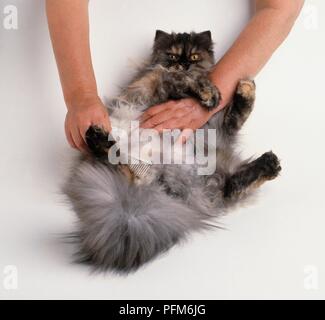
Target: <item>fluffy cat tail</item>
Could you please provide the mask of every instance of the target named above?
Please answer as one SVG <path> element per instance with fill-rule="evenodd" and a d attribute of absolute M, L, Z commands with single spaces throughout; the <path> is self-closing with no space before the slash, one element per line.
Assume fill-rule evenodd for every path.
<path fill-rule="evenodd" d="M 120 273 L 126 273 L 134 271 L 144 264 L 166 251 L 186 237 L 187 232 L 207 227 L 203 215 L 179 201 L 170 198 L 156 186 L 140 186 L 130 185 L 124 176 L 106 165 L 83 162 L 71 176 L 64 188 L 64 192 L 70 200 L 77 214 L 79 222 L 77 231 L 74 235 L 79 247 L 78 261 L 89 263 L 99 270 L 104 271 L 108 270 Z"/>

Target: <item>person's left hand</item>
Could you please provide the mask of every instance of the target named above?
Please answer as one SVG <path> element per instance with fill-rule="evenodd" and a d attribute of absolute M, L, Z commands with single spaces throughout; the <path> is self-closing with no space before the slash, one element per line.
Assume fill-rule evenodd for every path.
<path fill-rule="evenodd" d="M 188 99 L 176 100 L 172 100 L 162 104 L 150 108 L 140 117 L 140 127 L 146 129 L 154 129 L 161 133 L 165 129 L 182 129 L 180 130 L 190 129 L 194 131 L 199 128 L 200 128 L 209 120 L 212 115 L 207 109 L 200 105 L 200 104 L 196 99 L 186 98 Z"/>

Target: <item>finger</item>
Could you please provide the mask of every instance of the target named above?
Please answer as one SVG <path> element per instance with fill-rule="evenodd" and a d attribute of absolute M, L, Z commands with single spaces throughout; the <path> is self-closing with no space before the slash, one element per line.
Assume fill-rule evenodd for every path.
<path fill-rule="evenodd" d="M 85 144 L 86 144 L 86 134 L 91 125 L 90 124 L 88 125 L 84 125 L 80 127 L 78 133 L 77 133 L 82 139 Z"/>
<path fill-rule="evenodd" d="M 110 133 L 112 130 L 110 119 L 108 115 L 107 116 L 103 124 L 103 128 L 106 132 Z"/>
<path fill-rule="evenodd" d="M 87 126 L 85 131 L 85 129 L 82 129 L 84 130 L 79 129 L 79 138 L 80 136 L 82 140 L 81 142 L 80 151 L 84 153 L 88 153 L 90 152 L 89 149 L 86 139 L 85 134 L 86 136 L 86 133 L 90 126 Z"/>
<path fill-rule="evenodd" d="M 77 148 L 74 142 L 70 131 L 68 127 L 67 121 L 65 121 L 65 127 L 64 125 L 65 130 L 65 134 L 68 142 L 71 147 L 75 149 L 77 149 Z"/>
<path fill-rule="evenodd" d="M 87 153 L 88 151 L 87 146 L 80 132 L 77 128 L 76 128 L 72 130 L 72 135 L 73 141 L 77 148 L 79 150 L 84 153 Z"/>
<path fill-rule="evenodd" d="M 163 111 L 150 118 L 141 124 L 141 128 L 153 128 L 162 123 L 172 119 L 176 119 L 184 117 L 187 113 L 187 110 L 185 109 L 178 109 L 180 110 L 175 110 Z"/>
<path fill-rule="evenodd" d="M 163 129 L 182 129 L 180 130 L 188 129 L 192 129 L 193 131 L 192 121 L 193 115 L 189 113 L 188 114 L 178 118 L 173 118 L 166 121 L 160 124 L 153 128 L 159 132 L 162 132 Z"/>
<path fill-rule="evenodd" d="M 184 129 L 181 133 L 176 142 L 176 143 L 185 144 L 189 139 L 189 138 L 193 136 L 193 130 L 188 128 L 189 129 Z"/>
<path fill-rule="evenodd" d="M 107 111 L 105 111 L 104 116 L 103 116 L 99 118 L 94 121 L 93 125 L 97 125 L 98 126 L 108 133 L 111 132 L 111 125 L 109 116 Z"/>
<path fill-rule="evenodd" d="M 75 149 L 77 149 L 77 147 L 74 142 L 72 136 L 70 132 L 66 132 L 66 137 L 70 146 Z"/>
<path fill-rule="evenodd" d="M 83 137 L 85 136 L 85 134 L 91 125 L 94 126 L 96 126 L 100 128 L 107 133 L 110 133 L 112 129 L 111 130 L 111 125 L 110 120 L 108 114 L 103 118 L 94 119 L 90 124 L 84 127 L 83 125 L 81 132 Z"/>
<path fill-rule="evenodd" d="M 195 105 L 200 105 L 199 102 L 191 98 L 186 98 L 184 99 L 178 100 L 177 103 L 177 107 L 182 108 L 194 109 L 192 108 L 195 107 Z"/>
<path fill-rule="evenodd" d="M 214 110 L 213 111 L 214 114 L 219 112 L 227 106 L 225 105 L 220 105 Z"/>
<path fill-rule="evenodd" d="M 188 103 L 185 101 L 189 99 L 182 99 L 184 100 L 175 101 L 170 108 L 164 110 L 150 117 L 147 114 L 143 119 L 142 117 L 141 127 L 144 128 L 152 128 L 160 124 L 173 118 L 182 118 L 186 116 L 191 112 L 192 112 L 194 107 L 193 103 Z"/>
<path fill-rule="evenodd" d="M 169 120 L 164 122 L 152 128 L 162 134 L 163 130 L 167 129 L 171 130 L 176 129 L 183 129 L 183 125 L 180 121 L 179 119 L 171 119 Z"/>
<path fill-rule="evenodd" d="M 168 102 L 151 107 L 147 110 L 144 112 L 142 116 L 140 116 L 140 122 L 146 121 L 148 119 L 163 111 L 167 110 L 172 107 L 172 105 L 176 103 L 175 101 L 168 101 Z"/>

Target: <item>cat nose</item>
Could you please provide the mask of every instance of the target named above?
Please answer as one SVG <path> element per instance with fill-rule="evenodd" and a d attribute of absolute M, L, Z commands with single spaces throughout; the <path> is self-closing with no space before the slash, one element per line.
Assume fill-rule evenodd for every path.
<path fill-rule="evenodd" d="M 188 63 L 184 63 L 183 65 L 182 63 L 183 69 L 188 70 L 190 66 L 190 64 Z"/>
<path fill-rule="evenodd" d="M 184 69 L 183 65 L 178 64 L 177 66 L 176 64 L 176 69 L 179 70 L 183 70 Z"/>

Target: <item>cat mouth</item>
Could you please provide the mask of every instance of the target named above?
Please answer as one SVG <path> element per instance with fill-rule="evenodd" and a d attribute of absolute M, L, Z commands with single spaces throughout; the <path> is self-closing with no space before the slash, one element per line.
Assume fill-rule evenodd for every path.
<path fill-rule="evenodd" d="M 179 65 L 175 65 L 168 68 L 172 71 L 185 71 L 189 70 L 190 66 Z"/>

